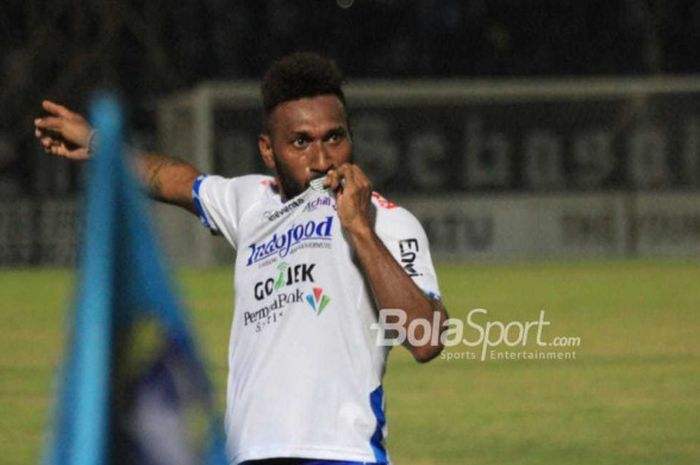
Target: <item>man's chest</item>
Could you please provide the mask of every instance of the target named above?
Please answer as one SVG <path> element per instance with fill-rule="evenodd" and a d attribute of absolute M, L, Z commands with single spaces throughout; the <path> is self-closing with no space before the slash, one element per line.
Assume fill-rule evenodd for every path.
<path fill-rule="evenodd" d="M 345 242 L 336 210 L 335 201 L 326 191 L 318 192 L 310 191 L 283 204 L 269 200 L 260 202 L 248 211 L 241 220 L 238 246 L 239 262 L 242 257 L 245 268 L 261 268 L 263 262 L 272 263 L 296 254 L 305 249 L 331 250 L 335 246 L 340 246 Z"/>
<path fill-rule="evenodd" d="M 303 333 L 306 329 L 341 319 L 341 315 L 333 315 L 341 308 L 355 305 L 358 290 L 363 288 L 363 279 L 354 259 L 352 249 L 346 239 L 335 209 L 335 202 L 330 196 L 321 194 L 300 197 L 276 208 L 264 204 L 248 213 L 241 223 L 240 245 L 237 252 L 235 282 L 238 310 L 242 316 L 242 329 L 265 334 L 270 328 L 293 327 Z"/>

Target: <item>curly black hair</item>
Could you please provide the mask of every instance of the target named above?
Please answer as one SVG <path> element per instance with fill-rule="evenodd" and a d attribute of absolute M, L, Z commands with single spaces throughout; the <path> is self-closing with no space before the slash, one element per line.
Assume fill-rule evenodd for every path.
<path fill-rule="evenodd" d="M 267 119 L 276 106 L 284 102 L 328 94 L 335 94 L 345 106 L 345 97 L 341 86 L 344 79 L 342 74 L 335 62 L 312 52 L 294 52 L 273 63 L 264 76 L 261 89 L 264 111 Z"/>

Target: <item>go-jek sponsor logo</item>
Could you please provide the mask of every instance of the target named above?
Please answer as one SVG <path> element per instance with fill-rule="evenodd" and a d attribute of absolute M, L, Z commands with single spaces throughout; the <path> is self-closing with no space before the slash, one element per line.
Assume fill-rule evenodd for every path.
<path fill-rule="evenodd" d="M 256 300 L 260 301 L 284 287 L 303 282 L 314 282 L 313 272 L 316 264 L 308 264 L 304 263 L 291 266 L 288 263 L 284 262 L 277 266 L 278 272 L 277 276 L 266 280 L 257 282 L 254 287 L 254 296 Z"/>
<path fill-rule="evenodd" d="M 275 276 L 256 283 L 254 287 L 254 296 L 257 301 L 266 301 L 262 306 L 253 311 L 244 311 L 244 326 L 253 326 L 256 332 L 261 332 L 267 327 L 275 324 L 283 318 L 289 305 L 306 302 L 318 317 L 331 301 L 330 297 L 324 294 L 322 288 L 312 287 L 311 293 L 305 293 L 297 284 L 315 282 L 313 273 L 316 265 L 304 263 L 291 265 L 285 262 L 277 266 L 278 272 Z"/>
<path fill-rule="evenodd" d="M 329 296 L 323 294 L 323 288 L 313 288 L 311 293 L 306 296 L 307 303 L 311 306 L 312 310 L 316 313 L 317 316 L 321 314 L 331 300 Z"/>
<path fill-rule="evenodd" d="M 261 243 L 253 243 L 248 246 L 249 251 L 249 255 L 246 266 L 249 266 L 260 261 L 273 256 L 285 257 L 296 245 L 306 241 L 330 241 L 333 222 L 333 216 L 327 216 L 324 220 L 320 221 L 310 220 L 305 223 L 290 226 L 287 230 L 280 234 L 274 233 L 270 239 Z"/>

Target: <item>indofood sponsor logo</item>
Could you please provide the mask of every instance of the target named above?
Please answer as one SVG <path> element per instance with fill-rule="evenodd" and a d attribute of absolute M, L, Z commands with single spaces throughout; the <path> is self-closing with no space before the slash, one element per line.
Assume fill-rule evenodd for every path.
<path fill-rule="evenodd" d="M 330 297 L 324 294 L 322 288 L 313 288 L 311 293 L 306 296 L 307 303 L 311 306 L 312 310 L 316 313 L 317 317 L 324 310 L 330 301 Z"/>
<path fill-rule="evenodd" d="M 336 205 L 332 201 L 331 197 L 327 196 L 322 196 L 308 202 L 304 208 L 303 212 L 311 212 L 322 206 L 332 206 L 333 209 L 336 209 Z"/>
<path fill-rule="evenodd" d="M 311 242 L 330 241 L 333 222 L 333 216 L 327 216 L 324 220 L 320 221 L 309 220 L 305 223 L 290 226 L 287 230 L 280 234 L 274 233 L 270 239 L 259 243 L 253 243 L 248 246 L 250 255 L 249 255 L 246 266 L 249 266 L 267 258 L 275 256 L 284 257 L 297 245 L 307 241 Z"/>
<path fill-rule="evenodd" d="M 316 264 L 310 264 L 304 263 L 291 266 L 288 263 L 284 262 L 277 266 L 278 273 L 275 277 L 271 277 L 266 280 L 257 282 L 254 287 L 254 298 L 259 301 L 264 299 L 273 293 L 285 287 L 295 284 L 305 282 L 314 282 L 313 272 Z"/>
<path fill-rule="evenodd" d="M 293 200 L 292 200 L 286 204 L 281 208 L 277 210 L 271 211 L 264 211 L 263 216 L 269 221 L 273 221 L 282 216 L 294 210 L 300 206 L 305 202 L 304 198 L 298 198 Z"/>

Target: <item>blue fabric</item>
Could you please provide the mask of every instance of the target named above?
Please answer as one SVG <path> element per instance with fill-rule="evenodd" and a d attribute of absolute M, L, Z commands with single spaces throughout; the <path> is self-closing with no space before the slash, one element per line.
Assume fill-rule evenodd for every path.
<path fill-rule="evenodd" d="M 370 444 L 374 452 L 376 461 L 380 463 L 387 463 L 387 455 L 384 443 L 383 428 L 386 423 L 386 420 L 383 408 L 384 398 L 383 388 L 380 384 L 375 390 L 370 393 L 370 404 L 377 421 L 376 429 L 370 440 Z"/>
<path fill-rule="evenodd" d="M 240 465 L 385 465 L 380 463 L 372 462 L 341 461 L 333 460 L 302 459 L 266 459 L 262 460 L 246 461 Z"/>
<path fill-rule="evenodd" d="M 107 463 L 127 463 L 145 465 L 164 465 L 173 461 L 168 459 L 185 455 L 204 465 L 227 465 L 221 424 L 215 418 L 211 389 L 180 306 L 172 290 L 147 218 L 142 194 L 121 155 L 122 112 L 114 100 L 103 97 L 93 107 L 94 122 L 101 135 L 97 152 L 89 168 L 82 256 L 79 285 L 54 425 L 44 459 L 46 465 L 101 465 Z M 176 423 L 178 428 L 164 428 L 163 418 Z M 182 437 L 192 433 L 193 445 Z"/>
<path fill-rule="evenodd" d="M 424 291 L 425 295 L 432 299 L 437 300 L 441 300 L 441 296 L 437 293 L 432 291 Z"/>
<path fill-rule="evenodd" d="M 198 216 L 202 225 L 209 229 L 213 229 L 208 219 L 201 203 L 200 198 L 199 192 L 202 181 L 206 178 L 206 175 L 201 175 L 197 177 L 193 185 L 192 192 L 193 203 L 194 203 Z"/>

